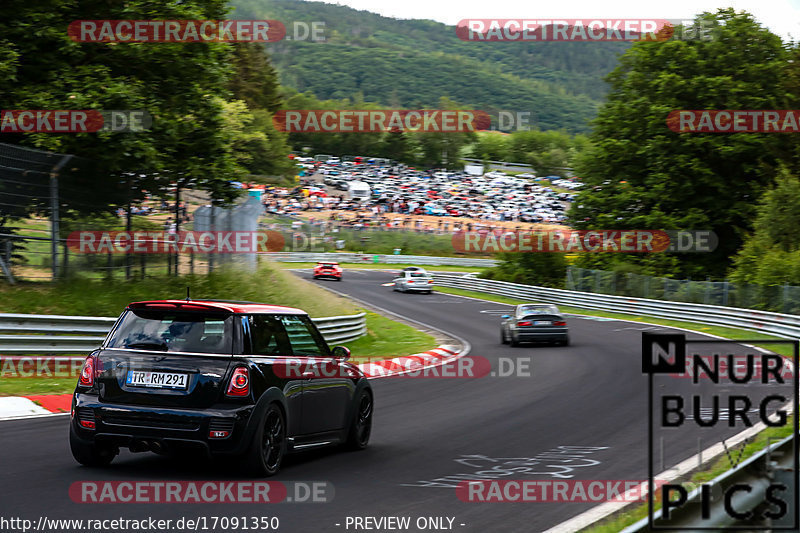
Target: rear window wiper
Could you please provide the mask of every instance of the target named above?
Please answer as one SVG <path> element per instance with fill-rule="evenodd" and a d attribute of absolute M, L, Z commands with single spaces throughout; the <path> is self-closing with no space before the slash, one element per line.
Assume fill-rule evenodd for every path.
<path fill-rule="evenodd" d="M 168 351 L 168 345 L 164 342 L 136 342 L 125 345 L 126 348 L 133 348 L 157 350 L 164 351 Z"/>

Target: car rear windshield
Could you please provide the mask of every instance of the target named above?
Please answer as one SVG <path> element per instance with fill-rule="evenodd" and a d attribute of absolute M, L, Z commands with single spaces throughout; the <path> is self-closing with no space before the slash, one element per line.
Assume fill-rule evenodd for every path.
<path fill-rule="evenodd" d="M 520 314 L 525 315 L 548 314 L 559 314 L 559 309 L 555 306 L 524 306 L 520 308 Z"/>
<path fill-rule="evenodd" d="M 426 274 L 421 272 L 411 272 L 410 275 L 410 277 L 426 277 Z"/>
<path fill-rule="evenodd" d="M 155 311 L 138 309 L 125 311 L 106 347 L 110 348 L 135 349 L 176 352 L 232 354 L 233 319 L 231 314 L 210 314 L 194 312 Z"/>

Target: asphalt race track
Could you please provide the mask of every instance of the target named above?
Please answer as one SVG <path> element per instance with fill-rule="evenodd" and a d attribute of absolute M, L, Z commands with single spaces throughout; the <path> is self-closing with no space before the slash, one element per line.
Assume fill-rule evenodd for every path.
<path fill-rule="evenodd" d="M 93 469 L 79 466 L 70 455 L 67 436 L 68 416 L 0 422 L 0 448 L 3 452 L 1 514 L 36 520 L 41 516 L 52 518 L 171 518 L 207 516 L 278 516 L 282 532 L 367 530 L 347 525 L 347 517 L 411 517 L 410 531 L 418 531 L 415 522 L 419 517 L 446 517 L 442 527 L 465 532 L 543 531 L 596 505 L 591 503 L 480 503 L 459 501 L 454 488 L 458 480 L 489 471 L 499 472 L 498 479 L 558 480 L 645 480 L 647 473 L 647 378 L 641 372 L 641 330 L 647 326 L 611 320 L 569 319 L 572 344 L 568 347 L 544 346 L 511 347 L 500 344 L 499 317 L 509 306 L 435 293 L 430 295 L 397 293 L 381 285 L 392 280 L 390 272 L 345 270 L 344 281 L 315 282 L 466 339 L 472 345 L 470 355 L 488 358 L 495 374 L 515 363 L 520 375 L 473 378 L 390 378 L 373 380 L 376 408 L 371 445 L 363 452 L 320 451 L 291 457 L 273 481 L 326 481 L 336 488 L 332 503 L 228 504 L 81 504 L 72 502 L 67 491 L 73 482 L 83 480 L 215 480 L 242 479 L 228 464 L 192 458 L 172 459 L 151 454 L 131 454 L 125 449 L 109 468 Z M 683 428 L 665 439 L 664 463 L 667 468 L 697 453 L 697 433 Z M 716 437 L 727 437 L 741 431 L 723 426 L 714 428 Z M 709 439 L 700 442 L 704 448 L 714 443 Z M 309 270 L 297 273 L 310 280 Z"/>

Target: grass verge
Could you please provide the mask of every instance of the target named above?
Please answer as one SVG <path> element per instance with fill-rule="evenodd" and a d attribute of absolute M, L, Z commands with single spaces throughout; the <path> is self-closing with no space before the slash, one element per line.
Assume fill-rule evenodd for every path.
<path fill-rule="evenodd" d="M 393 358 L 423 352 L 437 346 L 436 339 L 429 334 L 419 331 L 408 325 L 395 321 L 372 312 L 367 312 L 367 335 L 346 344 L 352 350 L 352 360 L 357 363 Z"/>
<path fill-rule="evenodd" d="M 117 317 L 128 303 L 141 300 L 174 298 L 181 299 L 186 298 L 186 287 L 190 288 L 192 299 L 228 299 L 254 301 L 302 308 L 312 316 L 332 316 L 356 313 L 356 307 L 347 300 L 303 281 L 279 268 L 263 265 L 255 273 L 231 269 L 219 270 L 207 275 L 189 275 L 177 277 L 155 276 L 140 280 L 129 280 L 75 279 L 46 284 L 34 283 L 22 283 L 12 286 L 3 285 L 0 289 L 0 308 L 3 312 Z"/>
<path fill-rule="evenodd" d="M 732 328 L 683 321 L 662 319 L 655 317 L 633 315 L 565 306 L 559 306 L 559 309 L 567 313 L 611 318 L 636 322 L 650 323 L 664 326 L 682 328 L 730 339 L 753 339 L 756 335 L 759 339 L 770 340 L 778 340 L 778 337 Z M 648 508 L 647 504 L 629 506 L 629 510 L 618 513 L 594 526 L 580 530 L 589 533 L 615 533 L 647 516 Z M 786 425 L 778 428 L 768 428 L 758 434 L 754 440 L 745 446 L 739 459 L 740 463 L 766 447 L 770 439 L 774 441 L 792 435 L 793 419 L 789 417 Z M 695 483 L 707 482 L 730 469 L 731 465 L 727 457 L 722 456 L 691 475 L 689 479 L 680 480 Z M 436 286 L 436 290 L 443 293 L 477 298 L 514 305 L 531 301 L 511 298 L 492 294 L 453 288 Z M 786 345 L 775 345 L 770 348 L 775 352 L 792 357 L 791 348 Z M 654 507 L 659 510 L 660 505 Z"/>
<path fill-rule="evenodd" d="M 0 397 L 7 396 L 21 396 L 47 394 L 65 394 L 72 393 L 75 388 L 77 381 L 77 376 L 73 377 L 55 378 L 27 377 L 7 377 L 3 376 L 0 380 Z"/>

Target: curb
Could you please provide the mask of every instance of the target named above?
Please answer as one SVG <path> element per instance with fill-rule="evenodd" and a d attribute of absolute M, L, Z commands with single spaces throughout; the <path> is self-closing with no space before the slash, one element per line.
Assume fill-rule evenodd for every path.
<path fill-rule="evenodd" d="M 415 373 L 425 369 L 445 364 L 460 358 L 463 354 L 456 345 L 443 345 L 425 352 L 373 362 L 358 364 L 359 369 L 370 379 L 401 376 L 408 373 Z"/>
<path fill-rule="evenodd" d="M 36 395 L 17 397 L 0 397 L 0 420 L 32 418 L 44 416 L 68 414 L 70 409 L 72 394 L 54 394 L 50 395 Z"/>

